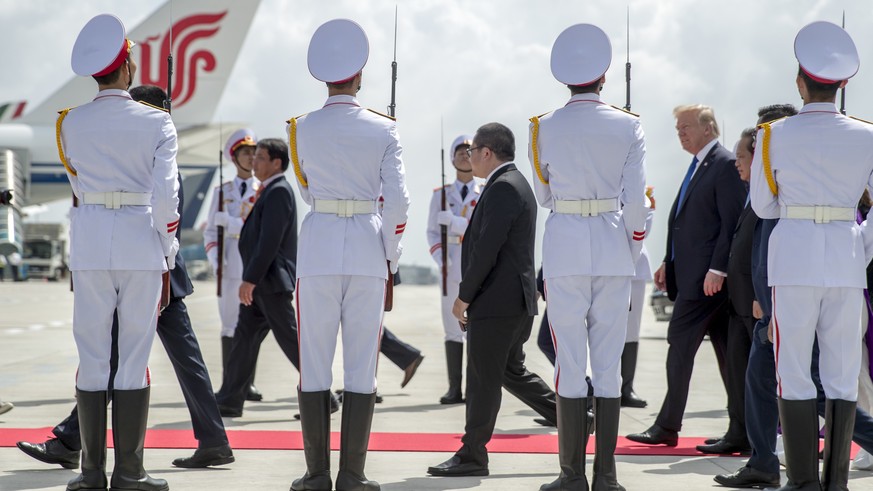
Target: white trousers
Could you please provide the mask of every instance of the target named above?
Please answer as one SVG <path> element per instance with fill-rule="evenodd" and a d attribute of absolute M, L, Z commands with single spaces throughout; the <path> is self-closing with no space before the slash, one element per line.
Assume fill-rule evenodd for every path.
<path fill-rule="evenodd" d="M 219 313 L 222 325 L 221 332 L 221 337 L 233 337 L 237 326 L 240 308 L 239 291 L 242 282 L 241 278 L 232 278 L 222 277 L 222 296 L 218 298 Z"/>
<path fill-rule="evenodd" d="M 585 380 L 589 351 L 595 397 L 614 398 L 621 396 L 620 360 L 626 338 L 631 281 L 631 277 L 611 277 L 567 276 L 547 279 L 545 283 L 549 322 L 556 350 L 555 377 L 556 392 L 562 397 L 571 398 L 586 397 L 588 388 Z"/>
<path fill-rule="evenodd" d="M 640 338 L 642 313 L 645 306 L 645 296 L 646 280 L 636 279 L 631 280 L 630 309 L 628 316 L 628 320 L 626 338 L 626 343 L 634 342 L 638 342 Z"/>
<path fill-rule="evenodd" d="M 103 391 L 108 389 L 112 340 L 111 335 L 114 314 L 117 310 L 119 324 L 118 335 L 118 367 L 114 380 L 114 390 L 135 390 L 149 386 L 148 361 L 157 326 L 158 305 L 161 291 L 161 271 L 79 270 L 73 272 L 74 296 L 73 331 L 79 355 L 79 365 L 76 383 L 77 388 L 87 391 Z"/>
<path fill-rule="evenodd" d="M 307 392 L 330 390 L 332 383 L 332 368 L 340 325 L 342 330 L 344 390 L 364 394 L 374 393 L 376 389 L 376 371 L 384 312 L 385 280 L 377 277 L 328 275 L 324 276 L 309 276 L 298 279 L 296 293 L 300 358 L 300 391 Z"/>
<path fill-rule="evenodd" d="M 442 292 L 441 279 L 438 283 L 438 291 L 441 298 L 441 309 L 442 319 L 445 336 L 445 341 L 464 343 L 467 334 L 461 330 L 459 323 L 452 313 L 453 304 L 459 293 L 459 283 L 453 282 L 451 278 L 447 280 L 447 295 L 442 297 Z"/>
<path fill-rule="evenodd" d="M 772 287 L 773 304 L 774 348 L 779 397 L 790 400 L 816 399 L 816 389 L 811 379 L 810 368 L 813 343 L 817 334 L 820 354 L 819 367 L 822 385 L 827 399 L 857 400 L 861 358 L 861 319 L 863 296 L 861 288 L 830 287 L 784 286 Z"/>

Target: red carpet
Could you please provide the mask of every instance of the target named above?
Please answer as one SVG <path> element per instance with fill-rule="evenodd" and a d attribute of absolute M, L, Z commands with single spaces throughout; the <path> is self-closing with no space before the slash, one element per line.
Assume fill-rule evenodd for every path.
<path fill-rule="evenodd" d="M 433 433 L 372 433 L 369 447 L 370 451 L 411 452 L 455 452 L 460 446 L 461 434 Z M 232 448 L 239 450 L 303 450 L 301 431 L 227 430 Z M 494 436 L 487 449 L 494 453 L 539 453 L 552 454 L 557 453 L 557 434 L 499 434 Z M 617 444 L 616 455 L 627 455 L 705 456 L 695 450 L 695 446 L 703 443 L 704 438 L 694 437 L 679 438 L 679 445 L 675 447 L 641 445 L 620 437 Z M 149 448 L 180 449 L 194 449 L 197 444 L 190 430 L 162 430 L 148 430 L 145 444 Z M 51 437 L 51 427 L 41 428 L 0 428 L 0 447 L 13 447 L 17 441 L 39 442 Z M 339 449 L 339 433 L 333 432 L 330 445 L 334 451 Z M 588 453 L 594 453 L 594 438 L 589 440 Z M 853 444 L 852 456 L 859 449 Z M 110 436 L 108 440 L 110 447 L 112 441 Z"/>

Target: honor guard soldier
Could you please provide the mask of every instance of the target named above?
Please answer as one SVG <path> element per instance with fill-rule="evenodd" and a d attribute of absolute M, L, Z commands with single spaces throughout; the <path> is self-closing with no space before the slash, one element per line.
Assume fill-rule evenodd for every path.
<path fill-rule="evenodd" d="M 847 486 L 851 442 L 861 362 L 861 316 L 866 284 L 865 270 L 873 250 L 873 230 L 856 223 L 856 207 L 865 187 L 873 185 L 873 125 L 840 114 L 835 105 L 836 94 L 859 69 L 859 56 L 851 36 L 836 24 L 815 21 L 799 30 L 793 46 L 800 67 L 796 81 L 804 105 L 797 115 L 761 125 L 757 135 L 759 151 L 755 152 L 751 170 L 750 198 L 755 213 L 763 219 L 780 218 L 769 239 L 768 268 L 773 300 L 772 323 L 777 377 L 779 414 L 783 432 L 788 482 L 781 490 L 846 490 Z M 826 399 L 824 461 L 820 482 L 818 470 L 818 415 L 816 409 L 816 389 L 809 372 L 814 339 L 820 346 L 819 368 Z"/>
<path fill-rule="evenodd" d="M 441 226 L 447 226 L 448 257 L 446 287 L 447 294 L 441 297 L 442 319 L 445 336 L 445 347 L 449 386 L 448 391 L 440 399 L 440 404 L 458 404 L 464 402 L 462 380 L 462 374 L 465 334 L 452 313 L 452 305 L 458 294 L 458 289 L 461 278 L 461 242 L 481 192 L 481 185 L 474 180 L 470 158 L 466 151 L 472 146 L 472 135 L 460 135 L 453 141 L 450 151 L 451 161 L 456 170 L 456 181 L 445 186 L 445 198 L 446 209 L 442 210 L 442 188 L 435 189 L 430 204 L 427 232 L 427 237 L 431 254 L 438 267 L 442 268 Z"/>
<path fill-rule="evenodd" d="M 213 269 L 217 273 L 221 260 L 222 276 L 221 295 L 218 300 L 221 323 L 222 360 L 225 371 L 237 325 L 240 307 L 238 292 L 242 279 L 243 265 L 238 246 L 240 232 L 244 223 L 254 204 L 256 192 L 260 184 L 252 174 L 252 164 L 257 140 L 251 129 L 241 129 L 234 132 L 225 143 L 224 158 L 232 161 L 238 174 L 231 180 L 220 184 L 221 189 L 214 189 L 206 228 L 203 233 L 205 247 L 208 259 Z M 224 227 L 223 259 L 218 257 L 218 227 Z M 262 397 L 261 393 L 250 383 L 246 399 L 260 401 Z M 219 211 L 219 197 L 223 198 L 222 211 Z M 254 372 L 251 376 L 253 382 Z"/>
<path fill-rule="evenodd" d="M 82 474 L 68 483 L 67 490 L 107 489 L 105 470 L 108 390 L 112 390 L 112 420 L 115 460 L 110 487 L 119 490 L 168 490 L 166 481 L 149 477 L 143 467 L 143 449 L 149 402 L 148 358 L 155 335 L 162 285 L 161 273 L 173 268 L 178 243 L 174 238 L 178 227 L 177 134 L 169 113 L 133 101 L 127 91 L 138 66 L 130 56 L 131 43 L 126 37 L 124 26 L 118 18 L 105 14 L 92 18 L 81 31 L 72 50 L 72 69 L 77 75 L 94 77 L 100 90 L 92 102 L 61 113 L 56 126 L 60 158 L 67 171 L 77 206 L 71 210 L 71 264 L 74 292 L 73 332 L 80 358 L 76 384 L 80 422 L 82 451 L 81 462 Z M 112 315 L 118 311 L 118 365 L 112 388 L 109 384 Z"/>
<path fill-rule="evenodd" d="M 348 19 L 334 19 L 320 26 L 313 35 L 308 50 L 308 68 L 314 78 L 326 83 L 329 97 L 321 109 L 288 121 L 290 156 L 303 200 L 311 206 L 301 226 L 297 263 L 298 328 L 300 347 L 299 403 L 307 473 L 292 484 L 291 490 L 333 490 L 330 469 L 330 430 L 329 403 L 333 361 L 338 333 L 342 325 L 344 382 L 339 469 L 335 490 L 379 490 L 379 484 L 364 477 L 364 468 L 376 394 L 376 369 L 388 275 L 396 272 L 409 202 L 396 126 L 394 119 L 360 107 L 356 97 L 369 52 L 367 36 L 359 25 Z M 385 199 L 380 218 L 377 205 L 380 195 Z"/>
<path fill-rule="evenodd" d="M 595 400 L 596 449 L 592 490 L 625 490 L 617 481 L 614 457 L 620 412 L 621 386 L 620 364 L 625 341 L 631 285 L 645 232 L 645 140 L 638 116 L 602 103 L 599 96 L 611 58 L 611 44 L 605 32 L 591 24 L 576 24 L 563 31 L 554 42 L 551 55 L 551 70 L 556 79 L 569 87 L 572 96 L 565 106 L 545 115 L 531 118 L 529 154 L 535 178 L 534 189 L 540 205 L 552 211 L 547 219 L 543 244 L 543 268 L 550 323 L 556 350 L 555 383 L 557 393 L 560 477 L 540 490 L 588 490 L 585 474 L 587 370 L 589 351 Z"/>

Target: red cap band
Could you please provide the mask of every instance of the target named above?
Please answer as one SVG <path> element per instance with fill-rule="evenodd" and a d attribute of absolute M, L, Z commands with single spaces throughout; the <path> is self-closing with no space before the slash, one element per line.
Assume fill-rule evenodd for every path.
<path fill-rule="evenodd" d="M 123 41 L 121 49 L 118 55 L 112 63 L 103 70 L 97 73 L 93 74 L 94 77 L 99 77 L 107 75 L 111 73 L 115 70 L 120 67 L 123 62 L 128 58 L 130 51 L 130 44 L 126 37 Z"/>
<path fill-rule="evenodd" d="M 809 77 L 813 80 L 819 83 L 828 84 L 835 84 L 841 81 L 837 80 L 832 80 L 819 77 L 815 76 L 810 73 L 805 69 L 801 66 L 801 70 Z"/>

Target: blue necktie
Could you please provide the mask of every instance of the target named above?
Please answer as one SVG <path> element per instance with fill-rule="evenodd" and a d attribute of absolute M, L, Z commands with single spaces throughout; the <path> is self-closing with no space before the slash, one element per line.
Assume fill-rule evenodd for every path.
<path fill-rule="evenodd" d="M 680 191 L 679 198 L 676 210 L 677 215 L 682 206 L 683 206 L 687 190 L 698 163 L 697 157 L 695 156 L 692 161 L 689 167 L 681 186 Z"/>

